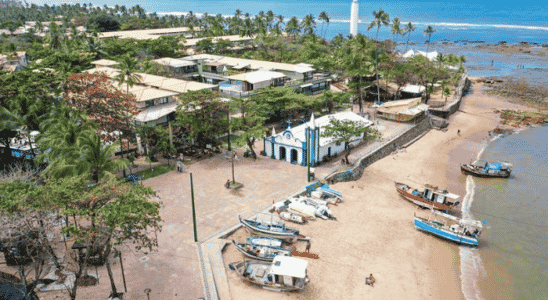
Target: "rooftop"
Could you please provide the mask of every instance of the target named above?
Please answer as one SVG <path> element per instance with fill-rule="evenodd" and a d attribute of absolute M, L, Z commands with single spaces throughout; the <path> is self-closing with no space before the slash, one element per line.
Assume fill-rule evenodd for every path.
<path fill-rule="evenodd" d="M 254 71 L 256 72 L 251 72 L 234 75 L 227 77 L 232 80 L 244 81 L 248 82 L 252 84 L 266 81 L 271 80 L 277 78 L 279 78 L 288 77 L 284 74 L 279 72 L 265 71 Z"/>
<path fill-rule="evenodd" d="M 308 262 L 305 260 L 297 258 L 285 256 L 276 256 L 273 261 L 271 267 L 271 272 L 276 275 L 285 276 L 295 277 L 300 278 L 306 278 L 306 273 Z"/>
<path fill-rule="evenodd" d="M 91 62 L 91 64 L 93 64 L 97 66 L 112 66 L 119 65 L 119 63 L 115 61 L 106 59 L 102 59 L 100 60 L 99 60 Z"/>
<path fill-rule="evenodd" d="M 175 111 L 178 104 L 177 102 L 172 102 L 170 103 L 156 106 L 149 108 L 143 110 L 135 116 L 135 120 L 139 122 L 148 122 L 156 120 L 165 116 Z"/>
<path fill-rule="evenodd" d="M 294 138 L 300 141 L 306 141 L 305 132 L 306 127 L 316 128 L 314 127 L 320 127 L 320 134 L 324 132 L 324 127 L 328 125 L 332 119 L 343 121 L 346 120 L 361 123 L 365 128 L 370 126 L 374 123 L 365 118 L 360 116 L 353 112 L 340 112 L 334 114 L 326 115 L 316 119 L 312 116 L 310 121 L 293 128 L 289 128 L 283 132 L 277 134 L 274 136 L 282 136 L 284 132 L 288 131 L 292 134 Z M 320 137 L 320 146 L 328 145 L 333 142 L 333 138 L 329 137 Z"/>
<path fill-rule="evenodd" d="M 188 56 L 181 59 L 194 61 L 198 60 L 202 60 L 210 62 L 216 61 L 228 65 L 232 67 L 241 67 L 248 66 L 252 69 L 273 70 L 277 70 L 294 72 L 299 73 L 305 73 L 314 71 L 315 69 L 308 66 L 288 64 L 286 63 L 280 63 L 264 61 L 245 59 L 229 57 L 207 54 L 200 54 L 196 55 Z"/>

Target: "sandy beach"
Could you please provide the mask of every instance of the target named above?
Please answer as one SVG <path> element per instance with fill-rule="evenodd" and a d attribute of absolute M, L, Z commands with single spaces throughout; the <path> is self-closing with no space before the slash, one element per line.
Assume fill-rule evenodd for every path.
<path fill-rule="evenodd" d="M 465 97 L 459 111 L 451 117 L 449 127 L 444 131 L 433 130 L 406 149 L 383 159 L 368 167 L 359 181 L 336 184 L 332 187 L 342 192 L 346 202 L 331 208 L 338 221 L 313 221 L 306 225 L 290 225 L 301 229 L 302 233 L 312 238 L 311 252 L 320 255 L 318 260 L 309 259 L 308 273 L 311 281 L 302 292 L 283 294 L 265 291 L 242 281 L 234 272 L 228 271 L 232 299 L 432 299 L 463 299 L 458 246 L 438 239 L 415 230 L 413 224 L 413 214 L 417 209 L 414 205 L 400 198 L 394 189 L 394 181 L 399 181 L 417 187 L 425 183 L 433 184 L 458 194 L 462 197 L 466 194 L 465 177 L 459 173 L 459 165 L 473 159 L 486 143 L 490 131 L 497 127 L 500 115 L 494 110 L 507 109 L 528 109 L 522 106 L 506 102 L 501 98 L 483 93 L 481 83 L 474 83 L 470 94 Z M 242 255 L 232 246 L 228 246 L 224 254 L 225 264 L 242 260 Z M 372 272 L 378 281 L 374 287 L 364 285 L 365 279 Z M 235 234 L 235 239 L 243 241 L 244 233 L 240 231 Z M 297 244 L 297 249 L 304 250 L 305 243 Z M 464 285 L 464 289 L 475 288 Z"/>

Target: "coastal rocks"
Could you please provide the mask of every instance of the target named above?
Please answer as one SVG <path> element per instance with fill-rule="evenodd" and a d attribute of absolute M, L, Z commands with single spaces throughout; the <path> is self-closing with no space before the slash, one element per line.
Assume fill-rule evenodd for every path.
<path fill-rule="evenodd" d="M 501 110 L 501 124 L 510 126 L 515 127 L 529 126 L 534 125 L 548 124 L 548 113 L 537 111 L 528 111 L 506 110 Z"/>

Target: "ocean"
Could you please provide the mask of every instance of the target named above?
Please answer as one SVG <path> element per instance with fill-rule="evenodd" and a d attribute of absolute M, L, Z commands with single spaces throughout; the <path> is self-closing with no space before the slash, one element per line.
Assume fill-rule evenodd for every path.
<path fill-rule="evenodd" d="M 513 134 L 494 137 L 478 155 L 478 159 L 493 161 L 497 160 L 509 162 L 514 166 L 510 179 L 484 179 L 467 176 L 466 181 L 467 193 L 463 202 L 462 214 L 479 220 L 486 220 L 487 224 L 481 238 L 481 246 L 477 249 L 460 247 L 463 293 L 467 299 L 548 299 L 548 242 L 548 202 L 546 197 L 548 190 L 546 183 L 548 166 L 548 127 L 535 127 L 522 130 Z"/>

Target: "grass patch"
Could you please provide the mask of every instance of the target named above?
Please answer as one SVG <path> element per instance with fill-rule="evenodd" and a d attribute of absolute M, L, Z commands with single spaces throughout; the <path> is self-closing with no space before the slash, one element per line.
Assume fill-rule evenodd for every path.
<path fill-rule="evenodd" d="M 151 178 L 161 175 L 175 169 L 175 167 L 173 166 L 169 166 L 166 164 L 162 165 L 159 165 L 151 169 L 143 170 L 136 173 L 141 176 L 141 180 L 145 180 Z"/>

